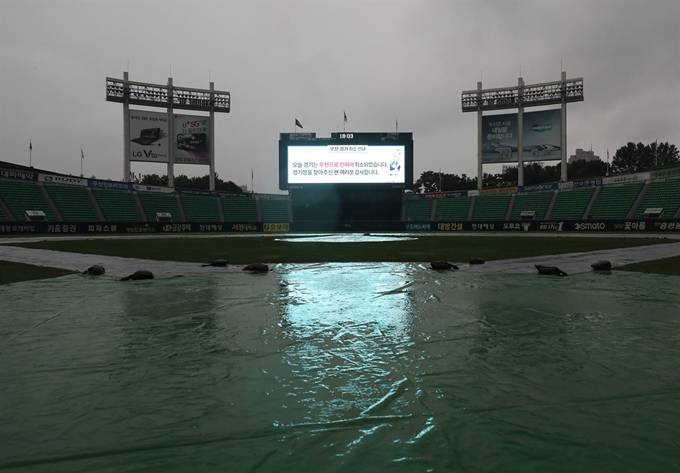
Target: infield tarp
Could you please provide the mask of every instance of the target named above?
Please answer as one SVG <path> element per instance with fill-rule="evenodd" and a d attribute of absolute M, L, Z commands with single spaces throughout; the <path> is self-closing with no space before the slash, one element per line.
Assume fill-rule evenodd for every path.
<path fill-rule="evenodd" d="M 279 265 L 270 274 L 230 274 L 131 282 L 77 275 L 1 286 L 2 314 L 0 318 L 0 470 L 15 472 L 67 472 L 208 471 L 251 472 L 349 471 L 606 472 L 672 471 L 677 468 L 680 416 L 680 288 L 679 277 L 621 273 L 561 277 L 430 271 L 424 264 L 349 264 Z"/>

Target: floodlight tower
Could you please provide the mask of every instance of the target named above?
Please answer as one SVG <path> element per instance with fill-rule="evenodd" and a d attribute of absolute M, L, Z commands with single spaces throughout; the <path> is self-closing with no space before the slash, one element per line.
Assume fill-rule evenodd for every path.
<path fill-rule="evenodd" d="M 129 183 L 131 154 L 130 147 L 130 105 L 166 108 L 167 112 L 167 133 L 169 141 L 167 165 L 168 185 L 174 188 L 174 156 L 178 143 L 177 137 L 174 129 L 174 110 L 179 109 L 209 112 L 209 143 L 202 144 L 208 148 L 210 172 L 210 190 L 215 190 L 215 150 L 214 113 L 230 113 L 230 93 L 225 91 L 218 91 L 214 89 L 214 83 L 210 82 L 210 89 L 199 89 L 174 86 L 172 78 L 168 78 L 167 85 L 134 82 L 129 80 L 128 72 L 124 72 L 123 80 L 106 77 L 106 101 L 123 103 L 124 147 L 124 173 L 123 180 Z"/>
<path fill-rule="evenodd" d="M 567 181 L 567 138 L 566 134 L 567 124 L 567 103 L 583 101 L 583 78 L 567 79 L 564 70 L 559 81 L 529 85 L 525 85 L 523 79 L 519 77 L 517 86 L 493 89 L 482 89 L 482 81 L 478 82 L 476 90 L 463 91 L 461 96 L 462 112 L 477 112 L 478 132 L 477 142 L 478 166 L 478 189 L 482 190 L 483 162 L 482 158 L 484 138 L 483 133 L 483 112 L 487 111 L 507 109 L 517 109 L 517 142 L 518 186 L 524 185 L 524 175 L 523 171 L 524 157 L 524 108 L 560 104 L 561 108 L 560 123 L 560 136 L 561 181 Z M 486 162 L 510 162 L 501 157 L 503 153 L 499 152 L 499 160 L 490 160 Z M 496 117 L 507 117 L 502 114 Z M 514 118 L 509 114 L 509 119 Z M 514 139 L 512 136 L 505 138 Z"/>

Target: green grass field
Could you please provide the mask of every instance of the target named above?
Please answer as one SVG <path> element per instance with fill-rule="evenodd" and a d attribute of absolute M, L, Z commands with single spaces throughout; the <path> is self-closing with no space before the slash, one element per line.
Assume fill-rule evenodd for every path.
<path fill-rule="evenodd" d="M 259 236 L 231 238 L 178 238 L 144 239 L 45 241 L 34 243 L 11 244 L 17 246 L 89 254 L 187 262 L 208 262 L 218 259 L 226 259 L 232 264 L 247 264 L 258 261 L 269 263 L 356 262 L 424 262 L 438 260 L 465 262 L 474 257 L 492 260 L 581 252 L 650 245 L 669 242 L 661 239 L 586 238 L 504 237 L 474 236 L 419 236 L 416 240 L 374 242 L 368 241 L 342 243 L 281 241 L 279 237 Z M 46 268 L 12 263 L 0 262 L 0 283 L 5 283 L 60 276 L 71 272 L 52 268 Z M 617 269 L 680 275 L 680 262 L 675 257 L 657 262 L 643 263 Z"/>
<path fill-rule="evenodd" d="M 614 269 L 625 271 L 652 273 L 666 275 L 680 275 L 680 257 L 670 257 L 661 259 L 637 263 L 624 266 Z"/>
<path fill-rule="evenodd" d="M 31 265 L 19 263 L 15 263 L 6 261 L 0 261 L 0 285 L 24 281 L 53 278 L 73 274 L 73 272 L 68 270 L 63 269 Z"/>
<path fill-rule="evenodd" d="M 320 242 L 294 242 L 280 241 L 279 237 L 260 236 L 256 237 L 222 238 L 184 238 L 100 240 L 46 241 L 34 243 L 12 244 L 17 246 L 79 253 L 188 262 L 207 262 L 217 259 L 226 259 L 233 264 L 247 264 L 256 261 L 271 263 L 348 262 L 403 262 L 445 260 L 463 262 L 475 257 L 493 260 L 642 246 L 669 242 L 661 239 L 574 238 L 462 236 L 420 236 L 415 240 L 374 242 L 368 241 L 342 243 Z"/>

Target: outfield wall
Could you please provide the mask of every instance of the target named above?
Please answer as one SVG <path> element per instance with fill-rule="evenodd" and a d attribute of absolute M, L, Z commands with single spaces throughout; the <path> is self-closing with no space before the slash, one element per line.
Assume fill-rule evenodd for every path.
<path fill-rule="evenodd" d="M 442 233 L 481 232 L 588 233 L 608 232 L 637 233 L 657 232 L 662 233 L 680 233 L 680 219 L 627 219 L 625 220 L 499 221 L 474 222 L 470 221 L 451 222 L 433 221 L 410 222 L 388 221 L 335 222 L 291 222 L 269 223 L 255 222 L 223 223 L 212 222 L 200 223 L 165 223 L 161 222 L 133 223 L 128 222 L 120 223 L 99 222 L 91 223 L 19 222 L 0 222 L 0 235 L 122 235 L 196 233 L 303 233 L 326 232 L 422 232 Z"/>

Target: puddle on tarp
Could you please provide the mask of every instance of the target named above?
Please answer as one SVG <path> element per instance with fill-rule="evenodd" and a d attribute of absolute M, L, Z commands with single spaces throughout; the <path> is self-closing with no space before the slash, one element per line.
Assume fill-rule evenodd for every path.
<path fill-rule="evenodd" d="M 345 243 L 368 242 L 404 241 L 413 240 L 417 240 L 417 237 L 393 234 L 392 235 L 380 234 L 366 234 L 348 233 L 346 234 L 338 234 L 298 235 L 290 235 L 285 238 L 277 238 L 276 241 L 280 241 L 300 243 Z"/>
<path fill-rule="evenodd" d="M 0 286 L 2 309 L 0 320 L 0 468 L 16 472 L 248 471 L 252 472 L 349 471 L 561 471 L 669 471 L 677 468 L 680 415 L 680 285 L 676 277 L 620 273 L 557 278 L 430 271 L 425 265 L 397 263 L 279 265 L 269 274 L 234 274 L 122 283 L 110 279 L 75 276 Z"/>

